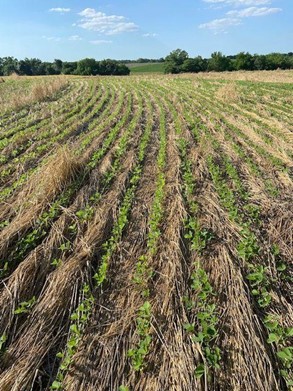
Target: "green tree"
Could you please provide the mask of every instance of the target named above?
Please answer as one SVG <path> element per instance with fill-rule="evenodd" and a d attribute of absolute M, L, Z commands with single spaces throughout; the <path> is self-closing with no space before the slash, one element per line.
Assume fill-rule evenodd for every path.
<path fill-rule="evenodd" d="M 58 59 L 54 59 L 54 61 L 53 66 L 56 72 L 56 74 L 60 74 L 62 71 L 62 67 L 63 63 L 62 60 Z"/>
<path fill-rule="evenodd" d="M 75 74 L 77 69 L 77 62 L 63 62 L 62 69 L 62 73 L 66 75 L 71 74 Z"/>
<path fill-rule="evenodd" d="M 76 73 L 79 75 L 97 75 L 99 72 L 99 66 L 95 59 L 91 58 L 85 58 L 85 59 L 78 61 Z"/>
<path fill-rule="evenodd" d="M 187 58 L 183 63 L 181 67 L 181 70 L 184 72 L 199 72 L 206 71 L 207 67 L 207 62 L 200 56 L 198 56 L 194 58 Z"/>
<path fill-rule="evenodd" d="M 185 50 L 177 49 L 173 51 L 165 58 L 164 71 L 166 73 L 180 73 L 182 69 L 181 68 L 184 62 L 184 61 L 188 59 L 188 54 Z"/>
<path fill-rule="evenodd" d="M 290 63 L 285 55 L 280 53 L 271 53 L 267 55 L 266 54 L 267 64 L 267 69 L 271 70 L 275 70 L 279 68 L 281 69 L 285 69 L 290 68 Z"/>
<path fill-rule="evenodd" d="M 130 73 L 130 69 L 125 65 L 121 64 L 117 61 L 109 59 L 105 59 L 107 60 L 100 61 L 99 64 L 99 74 L 104 75 L 127 75 Z"/>
<path fill-rule="evenodd" d="M 12 57 L 5 57 L 3 58 L 2 59 L 2 72 L 4 76 L 8 76 L 15 72 L 17 73 L 18 69 L 18 61 L 16 58 Z"/>
<path fill-rule="evenodd" d="M 211 71 L 215 71 L 219 72 L 231 70 L 232 68 L 231 60 L 224 55 L 220 52 L 215 52 L 211 54 L 211 57 L 208 62 L 208 70 Z"/>
<path fill-rule="evenodd" d="M 252 55 L 248 53 L 241 52 L 237 54 L 236 57 L 234 64 L 236 70 L 253 70 L 254 68 L 254 63 Z"/>
<path fill-rule="evenodd" d="M 255 54 L 253 57 L 254 67 L 255 70 L 266 70 L 267 68 L 267 59 L 265 55 L 259 55 Z"/>
<path fill-rule="evenodd" d="M 25 60 L 20 60 L 18 64 L 18 68 L 17 73 L 20 75 L 33 75 L 32 68 L 31 70 L 31 65 Z"/>
<path fill-rule="evenodd" d="M 53 63 L 48 62 L 44 62 L 43 64 L 44 74 L 47 75 L 54 75 L 58 74 L 58 73 L 55 68 Z"/>
<path fill-rule="evenodd" d="M 34 58 L 28 59 L 30 58 L 25 58 L 25 59 L 18 62 L 17 72 L 21 75 L 42 75 L 46 74 L 44 64 L 40 59 Z"/>
<path fill-rule="evenodd" d="M 119 75 L 128 75 L 130 74 L 130 70 L 126 65 L 122 64 L 118 64 L 118 68 L 117 70 Z"/>

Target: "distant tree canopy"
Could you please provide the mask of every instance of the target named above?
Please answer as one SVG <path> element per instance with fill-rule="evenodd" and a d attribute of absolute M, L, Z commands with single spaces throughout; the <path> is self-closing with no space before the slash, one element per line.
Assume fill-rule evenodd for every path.
<path fill-rule="evenodd" d="M 282 54 L 280 53 L 273 53 L 265 55 L 260 55 L 256 54 L 252 55 L 249 53 L 241 52 L 234 56 L 226 56 L 219 52 L 212 53 L 210 58 L 205 59 L 200 56 L 194 58 L 190 58 L 187 52 L 180 49 L 176 49 L 167 56 L 165 58 L 164 73 L 197 72 L 214 71 L 218 72 L 240 70 L 265 70 L 288 69 L 293 69 L 293 53 Z"/>
<path fill-rule="evenodd" d="M 158 59 L 143 58 L 139 58 L 135 60 L 128 59 L 124 60 L 120 60 L 117 62 L 125 64 L 132 63 L 161 63 L 165 61 L 166 60 L 162 57 Z"/>
<path fill-rule="evenodd" d="M 26 58 L 23 60 L 18 60 L 13 57 L 4 57 L 0 59 L 0 76 L 7 76 L 16 73 L 20 75 L 26 75 L 30 76 L 35 75 L 55 75 L 62 74 L 71 75 L 69 74 L 78 75 L 129 75 L 130 69 L 125 65 L 117 61 L 108 59 L 101 61 L 97 61 L 92 58 L 88 58 L 75 62 L 64 62 L 59 59 L 55 59 L 54 62 L 43 62 L 39 59 L 33 58 Z"/>
<path fill-rule="evenodd" d="M 184 62 L 188 60 L 188 54 L 185 50 L 177 49 L 173 51 L 165 58 L 165 73 L 180 73 L 182 69 Z"/>
<path fill-rule="evenodd" d="M 211 58 L 208 60 L 208 64 L 207 69 L 210 71 L 214 71 L 219 72 L 232 70 L 232 64 L 228 57 L 224 56 L 221 52 L 215 52 L 211 54 Z"/>
<path fill-rule="evenodd" d="M 136 60 L 119 60 L 119 61 L 108 59 L 97 61 L 92 58 L 86 58 L 79 61 L 72 62 L 68 62 L 56 59 L 52 62 L 44 62 L 36 58 L 27 58 L 20 60 L 13 57 L 6 57 L 0 58 L 0 76 L 6 76 L 15 73 L 22 75 L 56 75 L 60 74 L 73 75 L 129 75 L 130 69 L 124 64 L 135 63 L 164 63 L 164 73 L 196 72 L 215 71 L 220 72 L 224 71 L 245 70 L 265 70 L 288 69 L 293 69 L 293 52 L 285 54 L 279 53 L 272 53 L 265 55 L 253 54 L 241 52 L 236 55 L 226 56 L 219 51 L 212 53 L 210 58 L 202 58 L 200 55 L 192 59 L 185 50 L 180 49 L 176 49 L 164 58 L 154 59 L 140 58 Z"/>

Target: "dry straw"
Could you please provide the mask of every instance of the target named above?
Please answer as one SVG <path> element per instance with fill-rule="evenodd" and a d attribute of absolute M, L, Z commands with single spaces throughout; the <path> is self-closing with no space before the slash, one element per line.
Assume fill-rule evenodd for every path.
<path fill-rule="evenodd" d="M 215 95 L 219 99 L 226 103 L 237 103 L 241 102 L 241 96 L 238 90 L 237 86 L 235 82 L 231 82 L 233 83 L 226 83 L 218 89 Z"/>
<path fill-rule="evenodd" d="M 0 101 L 2 111 L 8 111 L 19 110 L 25 107 L 37 102 L 41 102 L 45 101 L 49 99 L 57 92 L 66 87 L 68 83 L 68 79 L 63 76 L 52 78 L 45 80 L 36 78 L 32 83 L 28 89 L 19 89 L 16 91 L 12 91 L 2 96 Z M 16 74 L 13 74 L 6 79 L 16 81 L 22 80 L 22 77 Z"/>
<path fill-rule="evenodd" d="M 3 206 L 0 210 L 0 214 L 1 220 L 15 215 L 10 224 L 0 234 L 0 256 L 5 257 L 10 246 L 19 236 L 24 233 L 32 226 L 33 222 L 39 215 L 42 211 L 77 173 L 81 169 L 81 165 L 75 158 L 67 148 L 62 147 L 52 156 L 47 164 L 29 180 L 25 187 L 11 203 Z"/>

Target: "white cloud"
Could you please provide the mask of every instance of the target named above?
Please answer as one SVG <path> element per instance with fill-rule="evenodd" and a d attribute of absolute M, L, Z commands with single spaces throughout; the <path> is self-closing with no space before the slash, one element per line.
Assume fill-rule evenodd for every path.
<path fill-rule="evenodd" d="M 113 42 L 110 40 L 94 40 L 89 42 L 95 45 L 107 44 L 111 44 Z"/>
<path fill-rule="evenodd" d="M 213 20 L 207 23 L 200 24 L 199 27 L 199 28 L 203 29 L 207 29 L 212 30 L 217 33 L 218 32 L 226 32 L 226 29 L 231 26 L 236 26 L 240 24 L 241 24 L 241 20 L 239 18 L 235 18 L 227 17 L 229 18 L 225 18 L 217 19 Z"/>
<path fill-rule="evenodd" d="M 85 9 L 79 13 L 79 15 L 90 18 L 91 17 L 93 17 L 98 13 L 94 10 L 96 9 L 89 8 L 87 8 Z"/>
<path fill-rule="evenodd" d="M 52 8 L 48 11 L 52 12 L 56 12 L 63 13 L 69 12 L 72 10 L 69 8 Z"/>
<path fill-rule="evenodd" d="M 126 32 L 130 32 L 137 31 L 138 27 L 135 23 L 127 21 L 127 20 L 124 16 L 112 15 L 107 15 L 102 12 L 98 12 L 94 9 L 90 8 L 87 8 L 78 14 L 84 18 L 76 25 L 85 29 L 90 30 L 96 31 L 103 34 L 108 35 L 112 35 L 121 33 Z"/>
<path fill-rule="evenodd" d="M 202 0 L 205 2 L 210 4 L 214 6 L 234 6 L 234 9 L 227 12 L 222 18 L 213 20 L 209 22 L 199 25 L 199 28 L 204 28 L 209 29 L 217 33 L 222 32 L 226 32 L 226 29 L 231 26 L 235 26 L 241 24 L 242 19 L 249 17 L 264 16 L 283 11 L 281 8 L 261 7 L 258 5 L 271 4 L 272 0 Z M 242 6 L 248 6 L 251 5 L 253 6 L 244 8 Z M 235 7 L 242 7 L 241 9 L 235 9 Z"/>
<path fill-rule="evenodd" d="M 263 16 L 273 14 L 281 11 L 283 10 L 279 8 L 275 8 L 261 7 L 263 8 L 255 7 L 249 7 L 251 8 L 247 8 L 237 11 L 238 10 L 228 11 L 226 15 L 237 18 L 251 17 L 254 16 Z"/>
<path fill-rule="evenodd" d="M 249 6 L 249 5 L 253 6 L 257 6 L 262 5 L 271 4 L 272 0 L 203 0 L 204 2 L 217 5 L 224 5 L 243 6 Z"/>
<path fill-rule="evenodd" d="M 83 39 L 79 36 L 77 35 L 73 35 L 68 38 L 70 41 L 80 41 Z"/>
<path fill-rule="evenodd" d="M 146 33 L 141 36 L 146 37 L 156 37 L 159 35 L 155 33 Z"/>

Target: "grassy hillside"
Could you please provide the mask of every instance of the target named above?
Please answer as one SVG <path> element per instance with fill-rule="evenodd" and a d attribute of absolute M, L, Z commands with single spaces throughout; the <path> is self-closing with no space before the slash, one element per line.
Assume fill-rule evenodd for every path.
<path fill-rule="evenodd" d="M 140 64 L 127 64 L 131 71 L 131 74 L 142 73 L 163 73 L 164 71 L 163 66 L 164 68 L 164 63 L 150 63 L 144 64 L 146 63 L 142 63 Z"/>

